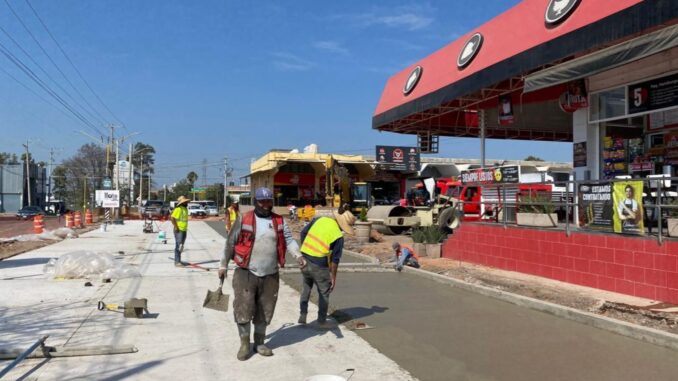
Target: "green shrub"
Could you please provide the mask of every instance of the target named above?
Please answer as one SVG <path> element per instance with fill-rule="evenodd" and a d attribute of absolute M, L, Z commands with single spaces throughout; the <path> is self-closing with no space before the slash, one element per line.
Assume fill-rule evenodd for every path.
<path fill-rule="evenodd" d="M 534 213 L 549 214 L 553 213 L 555 209 L 553 205 L 551 200 L 550 193 L 540 192 L 529 192 L 531 193 L 520 195 L 518 198 L 519 208 L 519 212 L 524 213 Z"/>
<path fill-rule="evenodd" d="M 364 207 L 362 207 L 359 216 L 359 220 L 362 222 L 367 222 L 367 209 Z"/>
<path fill-rule="evenodd" d="M 447 234 L 441 230 L 438 226 L 430 226 L 426 227 L 413 228 L 411 235 L 414 243 L 434 244 L 438 243 L 442 243 L 447 236 Z"/>

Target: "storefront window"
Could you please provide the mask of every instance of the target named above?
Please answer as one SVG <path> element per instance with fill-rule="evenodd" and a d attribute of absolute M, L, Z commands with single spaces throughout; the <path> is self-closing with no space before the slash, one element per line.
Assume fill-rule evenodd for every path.
<path fill-rule="evenodd" d="M 607 120 L 616 119 L 626 115 L 626 87 L 621 87 L 593 94 L 590 95 L 591 102 L 589 120 L 590 123 L 598 122 Z"/>

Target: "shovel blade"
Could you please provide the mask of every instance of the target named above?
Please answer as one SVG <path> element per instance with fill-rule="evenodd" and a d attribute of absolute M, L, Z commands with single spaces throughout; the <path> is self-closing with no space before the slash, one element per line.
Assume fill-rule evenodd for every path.
<path fill-rule="evenodd" d="M 228 311 L 229 295 L 222 293 L 221 289 L 217 289 L 219 290 L 213 291 L 208 290 L 206 297 L 202 307 L 224 312 Z"/>

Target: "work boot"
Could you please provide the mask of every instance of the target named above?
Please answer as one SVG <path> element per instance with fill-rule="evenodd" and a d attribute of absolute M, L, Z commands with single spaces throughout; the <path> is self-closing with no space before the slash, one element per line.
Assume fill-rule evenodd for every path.
<path fill-rule="evenodd" d="M 250 354 L 250 345 L 249 336 L 241 336 L 240 339 L 241 344 L 239 350 L 237 354 L 237 359 L 241 361 L 244 361 L 248 359 Z"/>
<path fill-rule="evenodd" d="M 299 317 L 298 322 L 300 324 L 307 324 L 307 314 L 305 313 L 301 313 Z"/>
<path fill-rule="evenodd" d="M 265 334 L 259 334 L 255 333 L 254 336 L 254 346 L 257 353 L 263 356 L 271 356 L 273 355 L 273 351 L 264 344 Z"/>

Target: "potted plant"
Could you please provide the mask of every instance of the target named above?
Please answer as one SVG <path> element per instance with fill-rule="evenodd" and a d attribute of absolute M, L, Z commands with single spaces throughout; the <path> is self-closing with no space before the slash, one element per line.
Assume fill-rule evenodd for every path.
<path fill-rule="evenodd" d="M 671 237 L 678 237 L 678 199 L 674 199 L 670 204 L 673 208 L 667 209 L 667 216 L 668 214 L 667 223 L 668 235 Z"/>
<path fill-rule="evenodd" d="M 441 258 L 441 249 L 442 243 L 448 235 L 437 226 L 428 226 L 414 229 L 412 232 L 413 248 L 418 255 L 436 258 Z"/>
<path fill-rule="evenodd" d="M 371 227 L 372 223 L 368 221 L 367 216 L 367 210 L 364 206 L 360 212 L 358 219 L 359 220 L 355 222 L 354 227 L 356 238 L 359 243 L 368 243 L 370 239 L 371 233 Z"/>
<path fill-rule="evenodd" d="M 517 224 L 523 226 L 546 227 L 553 227 L 557 226 L 558 218 L 551 203 L 550 193 L 535 193 L 531 192 L 526 195 L 521 195 L 518 197 L 520 210 L 516 215 Z"/>

